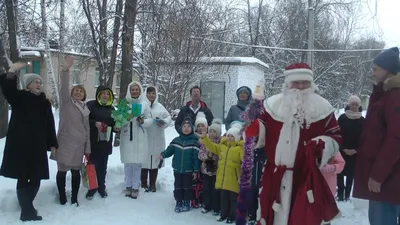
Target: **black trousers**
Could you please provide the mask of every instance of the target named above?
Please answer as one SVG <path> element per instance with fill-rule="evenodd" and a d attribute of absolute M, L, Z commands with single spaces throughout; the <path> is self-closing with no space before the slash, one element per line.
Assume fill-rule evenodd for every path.
<path fill-rule="evenodd" d="M 109 157 L 108 153 L 104 152 L 103 154 L 98 154 L 92 155 L 91 154 L 90 159 L 94 165 L 96 170 L 96 174 L 98 183 L 98 190 L 103 191 L 105 191 L 106 187 L 105 184 L 105 180 L 107 172 L 108 159 Z"/>
<path fill-rule="evenodd" d="M 215 190 L 216 175 L 212 176 L 209 176 L 205 174 L 202 174 L 203 186 L 203 200 L 204 208 L 208 210 L 212 210 L 218 212 L 220 211 L 220 195 L 219 190 Z"/>
<path fill-rule="evenodd" d="M 265 162 L 265 157 L 259 157 L 259 159 L 255 159 L 252 174 L 252 194 L 251 201 L 249 205 L 248 215 L 250 220 L 256 220 L 256 215 L 258 208 L 259 189 L 261 185 L 262 170 Z M 262 152 L 265 149 L 261 149 Z"/>
<path fill-rule="evenodd" d="M 192 173 L 176 173 L 175 171 L 174 176 L 175 179 L 174 184 L 174 197 L 176 201 L 181 201 L 186 200 L 184 201 L 189 201 L 193 200 L 193 194 L 192 177 Z"/>
<path fill-rule="evenodd" d="M 342 174 L 337 174 L 337 185 L 338 189 L 337 192 L 337 196 L 339 199 L 343 199 L 343 197 L 346 199 L 350 197 L 350 195 L 352 188 L 354 178 L 353 173 L 347 173 L 346 175 L 346 182 L 344 182 L 344 178 L 345 176 Z"/>
<path fill-rule="evenodd" d="M 238 194 L 234 192 L 226 190 L 222 190 L 221 188 L 220 192 L 221 198 L 221 217 L 224 218 L 228 218 L 233 220 L 235 219 L 236 211 L 237 200 Z"/>

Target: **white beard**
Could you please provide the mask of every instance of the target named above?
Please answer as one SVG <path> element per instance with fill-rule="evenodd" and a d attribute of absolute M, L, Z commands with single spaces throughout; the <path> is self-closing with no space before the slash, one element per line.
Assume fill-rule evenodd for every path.
<path fill-rule="evenodd" d="M 295 119 L 299 123 L 301 128 L 303 128 L 303 125 L 306 124 L 306 128 L 308 129 L 311 123 L 311 117 L 313 110 L 313 104 L 311 100 L 311 96 L 315 94 L 312 88 L 302 90 L 296 89 L 287 89 L 283 90 L 283 95 L 282 102 L 283 112 L 286 114 L 282 115 L 287 123 L 291 124 Z"/>

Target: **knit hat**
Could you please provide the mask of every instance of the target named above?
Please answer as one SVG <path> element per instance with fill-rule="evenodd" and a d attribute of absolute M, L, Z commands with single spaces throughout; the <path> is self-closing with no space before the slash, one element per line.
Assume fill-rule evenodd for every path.
<path fill-rule="evenodd" d="M 400 71 L 400 67 L 399 50 L 397 47 L 393 47 L 382 52 L 373 60 L 373 63 L 378 66 L 389 72 L 394 73 L 399 73 Z"/>
<path fill-rule="evenodd" d="M 208 131 L 212 130 L 216 131 L 217 135 L 220 136 L 221 136 L 221 134 L 222 120 L 218 119 L 215 119 L 211 122 L 213 123 L 209 126 Z"/>
<path fill-rule="evenodd" d="M 243 126 L 242 127 L 241 123 L 233 123 L 232 125 L 231 123 L 231 128 L 227 131 L 226 135 L 230 135 L 234 136 L 235 140 L 235 141 L 239 141 L 241 138 L 241 133 Z"/>
<path fill-rule="evenodd" d="M 250 88 L 246 86 L 242 86 L 238 88 L 236 92 L 237 98 L 239 98 L 240 93 L 243 92 L 247 93 L 248 97 L 248 100 L 250 100 L 252 96 L 252 92 Z"/>
<path fill-rule="evenodd" d="M 290 83 L 294 81 L 308 81 L 313 82 L 313 73 L 310 67 L 305 63 L 295 63 L 285 68 L 284 74 L 285 78 L 285 83 L 289 84 Z"/>
<path fill-rule="evenodd" d="M 350 96 L 348 100 L 348 104 L 354 103 L 358 103 L 356 104 L 361 105 L 361 101 L 359 97 L 355 95 L 351 95 L 353 96 Z"/>
<path fill-rule="evenodd" d="M 205 115 L 204 112 L 199 111 L 197 114 L 195 122 L 195 127 L 197 127 L 197 125 L 202 124 L 206 127 L 208 127 L 208 123 Z"/>
<path fill-rule="evenodd" d="M 40 76 L 40 75 L 33 73 L 28 73 L 24 75 L 22 79 L 23 79 L 24 87 L 26 90 L 30 84 L 35 80 L 38 79 L 42 82 L 42 80 Z"/>
<path fill-rule="evenodd" d="M 181 124 L 180 131 L 181 134 L 183 134 L 182 131 L 183 125 L 188 124 L 190 125 L 192 129 L 191 130 L 191 134 L 195 132 L 194 131 L 193 125 L 189 117 L 187 118 L 185 118 Z"/>

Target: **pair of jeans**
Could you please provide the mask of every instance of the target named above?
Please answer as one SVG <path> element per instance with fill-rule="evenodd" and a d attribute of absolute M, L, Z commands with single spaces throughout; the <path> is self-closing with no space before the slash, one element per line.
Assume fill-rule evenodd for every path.
<path fill-rule="evenodd" d="M 369 200 L 369 205 L 368 216 L 370 225 L 398 225 L 398 219 L 400 212 L 400 205 L 396 205 L 388 203 Z"/>

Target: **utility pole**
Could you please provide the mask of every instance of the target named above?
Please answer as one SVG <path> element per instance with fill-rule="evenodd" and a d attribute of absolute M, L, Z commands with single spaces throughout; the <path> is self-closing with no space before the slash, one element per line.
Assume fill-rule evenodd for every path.
<path fill-rule="evenodd" d="M 313 59 L 314 41 L 314 17 L 315 11 L 312 2 L 312 0 L 308 0 L 308 47 L 307 62 L 310 67 L 313 68 Z"/>

